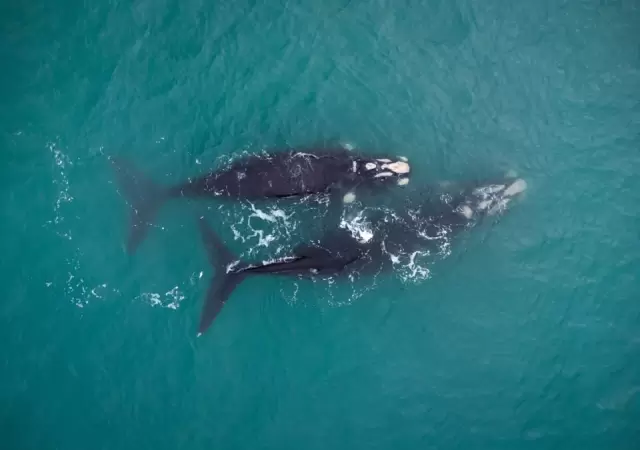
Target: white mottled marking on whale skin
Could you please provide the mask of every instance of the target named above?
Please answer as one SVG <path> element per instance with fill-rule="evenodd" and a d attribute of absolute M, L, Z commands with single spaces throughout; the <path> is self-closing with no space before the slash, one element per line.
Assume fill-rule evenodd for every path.
<path fill-rule="evenodd" d="M 401 161 L 400 161 L 388 164 L 383 164 L 382 167 L 384 169 L 388 169 L 392 171 L 397 174 L 404 174 L 409 173 L 410 169 L 410 167 L 408 163 Z"/>
<path fill-rule="evenodd" d="M 468 219 L 471 219 L 473 215 L 473 211 L 469 206 L 465 205 L 461 207 L 460 212 L 462 215 Z"/>
<path fill-rule="evenodd" d="M 377 167 L 375 163 L 367 163 L 366 162 L 365 167 L 368 170 L 372 170 L 376 168 Z"/>
<path fill-rule="evenodd" d="M 409 184 L 410 179 L 408 178 L 402 178 L 398 180 L 397 183 L 398 186 L 404 186 Z"/>
<path fill-rule="evenodd" d="M 393 173 L 391 172 L 382 172 L 377 174 L 373 177 L 375 178 L 388 177 L 393 175 Z"/>
<path fill-rule="evenodd" d="M 353 192 L 349 192 L 343 196 L 343 203 L 351 203 L 356 200 L 356 196 Z"/>
<path fill-rule="evenodd" d="M 523 192 L 527 189 L 527 185 L 526 181 L 522 179 L 518 179 L 513 183 L 507 187 L 507 188 L 504 192 L 504 196 L 509 197 L 519 194 Z"/>

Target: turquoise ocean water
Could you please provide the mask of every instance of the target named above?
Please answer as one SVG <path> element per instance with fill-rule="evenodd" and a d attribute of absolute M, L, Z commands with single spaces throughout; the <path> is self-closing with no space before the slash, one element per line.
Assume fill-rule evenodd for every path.
<path fill-rule="evenodd" d="M 0 8 L 0 177 L 2 206 L 0 332 L 0 449 L 96 449 L 638 449 L 640 434 L 640 2 L 632 0 L 510 2 L 493 0 L 359 1 L 136 1 L 3 2 Z M 420 183 L 512 168 L 528 181 L 529 191 L 500 221 L 460 236 L 445 259 L 401 266 L 393 273 L 341 284 L 258 278 L 242 283 L 208 332 L 196 338 L 197 322 L 211 271 L 192 219 L 192 204 L 175 202 L 163 209 L 147 240 L 133 257 L 125 253 L 127 208 L 106 158 L 125 154 L 154 179 L 167 184 L 197 175 L 235 155 L 277 145 L 303 145 L 332 138 L 411 158 L 414 178 L 405 191 L 393 191 L 388 202 L 415 191 Z M 237 253 L 267 256 L 285 252 L 306 235 L 315 218 L 312 204 L 298 210 L 277 204 L 225 206 L 203 201 L 212 224 Z"/>

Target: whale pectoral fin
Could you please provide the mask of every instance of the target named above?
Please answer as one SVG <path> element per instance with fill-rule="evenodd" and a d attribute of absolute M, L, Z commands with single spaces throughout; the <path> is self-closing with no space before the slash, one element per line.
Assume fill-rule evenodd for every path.
<path fill-rule="evenodd" d="M 213 230 L 208 225 L 204 217 L 198 218 L 198 223 L 202 241 L 211 265 L 214 271 L 211 281 L 206 294 L 204 304 L 202 308 L 198 330 L 198 336 L 207 330 L 221 310 L 227 300 L 233 291 L 244 279 L 246 274 L 242 272 L 228 272 L 227 269 L 232 262 L 237 259 Z"/>

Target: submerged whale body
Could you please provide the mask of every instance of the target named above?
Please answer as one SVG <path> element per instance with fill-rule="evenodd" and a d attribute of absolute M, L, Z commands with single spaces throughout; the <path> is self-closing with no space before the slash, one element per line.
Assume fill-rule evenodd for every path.
<path fill-rule="evenodd" d="M 318 241 L 296 247 L 291 255 L 274 262 L 254 263 L 239 261 L 208 226 L 202 217 L 198 222 L 204 244 L 215 274 L 207 292 L 200 320 L 199 333 L 203 333 L 211 324 L 236 286 L 249 276 L 263 274 L 301 277 L 342 276 L 352 273 L 376 273 L 382 270 L 389 270 L 393 265 L 393 254 L 424 249 L 434 249 L 463 230 L 473 227 L 487 216 L 494 215 L 505 210 L 511 200 L 525 190 L 527 186 L 523 179 L 506 178 L 497 182 L 473 184 L 452 195 L 427 197 L 415 211 L 405 211 L 390 218 L 385 215 L 377 219 L 375 233 L 365 239 L 359 238 L 346 229 L 336 228 L 323 235 Z"/>
<path fill-rule="evenodd" d="M 376 188 L 394 184 L 403 185 L 408 183 L 409 165 L 404 157 L 367 156 L 342 148 L 316 148 L 276 150 L 241 158 L 232 162 L 229 167 L 211 171 L 203 175 L 169 187 L 159 186 L 121 157 L 111 158 L 121 186 L 131 206 L 130 230 L 127 245 L 128 252 L 133 253 L 144 239 L 150 225 L 161 206 L 169 200 L 177 197 L 242 199 L 255 200 L 293 197 L 329 193 L 347 193 L 343 199 L 350 202 L 354 197 L 350 190 L 360 187 Z"/>

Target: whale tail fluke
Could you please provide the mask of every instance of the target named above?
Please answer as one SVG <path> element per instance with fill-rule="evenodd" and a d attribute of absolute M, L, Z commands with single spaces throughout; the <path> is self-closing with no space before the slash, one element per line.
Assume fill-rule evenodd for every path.
<path fill-rule="evenodd" d="M 168 196 L 168 190 L 158 185 L 137 169 L 126 159 L 119 157 L 112 157 L 111 162 L 115 169 L 119 184 L 130 207 L 130 228 L 127 240 L 127 252 L 130 254 L 134 253 L 145 237 L 158 211 Z"/>
<path fill-rule="evenodd" d="M 198 221 L 201 235 L 210 263 L 215 271 L 210 285 L 207 291 L 204 304 L 201 315 L 198 333 L 199 336 L 206 331 L 220 311 L 235 288 L 247 275 L 243 272 L 228 272 L 229 266 L 237 259 L 208 225 L 202 216 Z"/>

